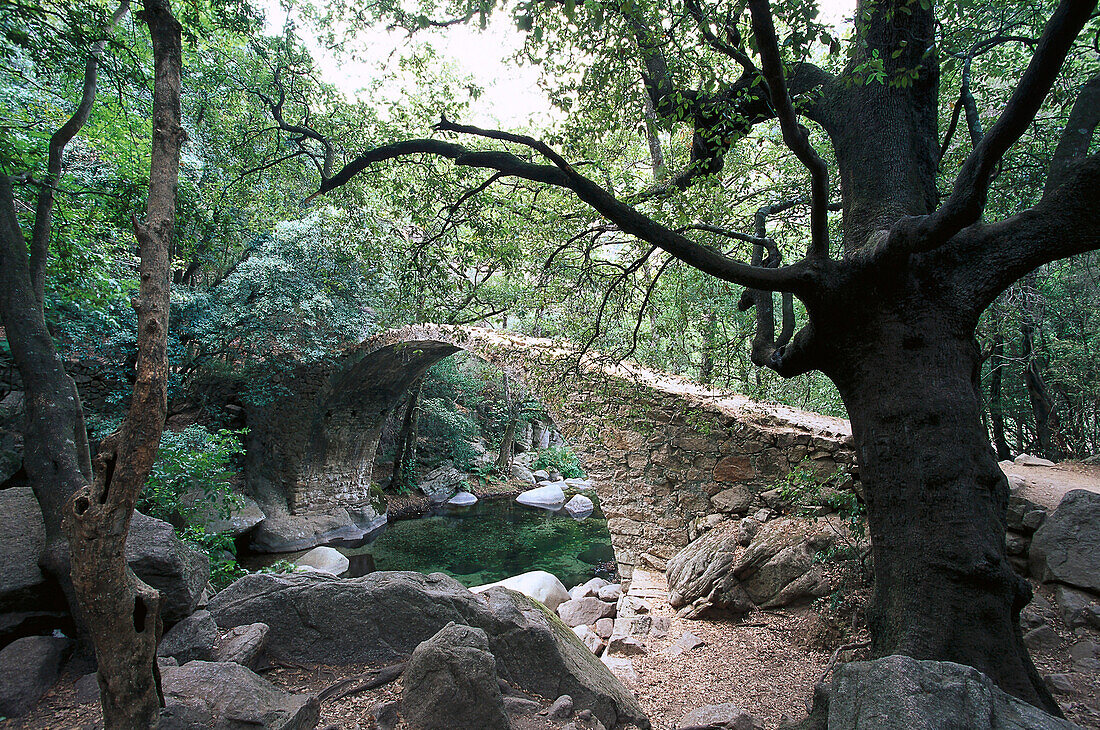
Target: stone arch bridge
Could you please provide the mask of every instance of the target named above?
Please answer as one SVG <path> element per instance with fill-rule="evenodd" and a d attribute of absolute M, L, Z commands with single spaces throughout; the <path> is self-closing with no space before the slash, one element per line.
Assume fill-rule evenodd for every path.
<path fill-rule="evenodd" d="M 592 479 L 607 519 L 621 573 L 627 578 L 639 560 L 659 566 L 697 535 L 699 521 L 714 513 L 741 513 L 756 509 L 759 494 L 790 469 L 807 459 L 824 473 L 852 463 L 850 427 L 845 421 L 703 388 L 683 378 L 624 363 L 605 362 L 594 352 L 582 354 L 558 342 L 481 328 L 425 324 L 388 331 L 345 350 L 340 360 L 297 371 L 283 383 L 290 396 L 249 412 L 248 490 L 269 517 L 323 514 L 335 509 L 370 517 L 378 511 L 378 489 L 371 487 L 371 473 L 383 423 L 411 384 L 439 360 L 463 350 L 501 367 L 543 402 Z"/>

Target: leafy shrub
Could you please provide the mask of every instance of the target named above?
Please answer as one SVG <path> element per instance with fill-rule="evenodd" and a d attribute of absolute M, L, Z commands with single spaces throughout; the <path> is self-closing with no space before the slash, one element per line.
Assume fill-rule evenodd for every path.
<path fill-rule="evenodd" d="M 229 532 L 209 533 L 199 521 L 206 505 L 213 506 L 216 515 L 228 519 L 233 507 L 240 504 L 240 499 L 229 490 L 236 473 L 236 460 L 244 451 L 239 438 L 247 430 L 233 431 L 224 429 L 212 432 L 198 425 L 192 425 L 178 432 L 166 431 L 162 435 L 157 458 L 145 487 L 139 497 L 137 508 L 147 514 L 173 524 L 180 538 L 206 553 L 210 558 L 211 582 L 215 590 L 220 590 L 248 572 L 237 564 L 233 538 Z"/>
<path fill-rule="evenodd" d="M 245 452 L 239 438 L 246 430 L 234 431 L 223 429 L 213 433 L 199 425 L 191 425 L 180 431 L 165 431 L 162 435 L 157 457 L 145 487 L 139 498 L 137 508 L 148 515 L 167 521 L 180 528 L 192 523 L 205 503 L 214 506 L 220 516 L 229 517 L 233 506 L 239 505 L 239 500 L 230 490 L 231 483 L 236 474 L 235 459 Z"/>
<path fill-rule="evenodd" d="M 545 449 L 540 449 L 532 467 L 535 470 L 557 471 L 565 478 L 585 478 L 586 474 L 581 467 L 578 457 L 568 446 L 552 446 Z"/>

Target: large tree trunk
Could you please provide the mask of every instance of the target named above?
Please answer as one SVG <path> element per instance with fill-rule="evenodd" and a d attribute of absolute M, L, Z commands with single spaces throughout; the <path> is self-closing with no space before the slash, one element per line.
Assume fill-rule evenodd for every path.
<path fill-rule="evenodd" d="M 155 459 L 167 411 L 167 334 L 169 299 L 169 251 L 173 237 L 180 148 L 185 136 L 180 119 L 181 29 L 166 0 L 144 0 L 144 19 L 150 30 L 154 55 L 153 134 L 150 183 L 145 222 L 133 221 L 140 254 L 140 291 L 134 303 L 138 315 L 136 381 L 127 417 L 120 429 L 105 440 L 95 460 L 95 483 L 74 495 L 65 516 L 65 528 L 70 540 L 73 584 L 85 616 L 96 651 L 105 727 L 131 730 L 156 726 L 161 703 L 155 650 L 161 627 L 159 594 L 135 576 L 125 560 L 125 545 L 134 506 Z"/>
<path fill-rule="evenodd" d="M 1061 712 L 1038 675 L 1022 641 L 1018 612 L 1032 597 L 1028 583 L 1014 574 L 1006 558 L 1005 537 L 1008 484 L 997 464 L 981 419 L 982 405 L 972 383 L 980 356 L 971 328 L 957 326 L 957 319 L 926 317 L 917 323 L 905 313 L 916 311 L 909 302 L 895 312 L 864 321 L 853 347 L 829 373 L 839 387 L 851 420 L 862 481 L 867 497 L 869 529 L 873 546 L 875 590 L 868 616 L 875 655 L 904 654 L 915 658 L 953 661 L 977 668 L 1010 693 L 1057 715 Z M 942 309 L 927 302 L 922 312 Z"/>

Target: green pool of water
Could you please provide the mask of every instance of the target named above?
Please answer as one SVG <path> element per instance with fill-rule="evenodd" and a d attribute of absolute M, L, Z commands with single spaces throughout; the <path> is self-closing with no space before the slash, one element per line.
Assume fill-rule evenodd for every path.
<path fill-rule="evenodd" d="M 470 586 L 493 582 L 531 570 L 545 570 L 557 576 L 567 588 L 583 583 L 599 573 L 605 578 L 609 562 L 613 566 L 614 556 L 606 521 L 598 507 L 591 517 L 578 521 L 563 513 L 552 513 L 519 505 L 509 498 L 484 500 L 465 508 L 439 507 L 424 518 L 395 521 L 357 543 L 336 542 L 331 545 L 347 556 L 350 562 L 349 576 L 353 577 L 379 570 L 411 570 L 426 573 L 443 572 Z M 280 559 L 293 559 L 302 553 L 256 556 L 245 564 L 253 569 Z"/>

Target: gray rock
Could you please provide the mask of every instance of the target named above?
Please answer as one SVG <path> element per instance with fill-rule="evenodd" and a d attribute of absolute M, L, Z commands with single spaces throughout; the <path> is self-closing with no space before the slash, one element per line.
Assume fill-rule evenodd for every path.
<path fill-rule="evenodd" d="M 1095 659 L 1100 658 L 1100 647 L 1093 641 L 1086 639 L 1081 639 L 1071 646 L 1069 652 L 1071 659 L 1076 662 L 1086 659 Z"/>
<path fill-rule="evenodd" d="M 671 605 L 676 608 L 701 601 L 703 606 L 711 606 L 742 614 L 757 606 L 770 608 L 802 603 L 828 593 L 832 587 L 821 565 L 814 558 L 820 552 L 836 544 L 838 534 L 828 522 L 785 518 L 764 523 L 756 533 L 748 547 L 741 550 L 739 530 L 729 529 L 712 531 L 695 540 L 669 560 L 666 572 L 669 585 Z"/>
<path fill-rule="evenodd" d="M 170 524 L 134 511 L 126 544 L 126 558 L 131 568 L 141 579 L 160 592 L 162 599 L 161 615 L 166 622 L 178 621 L 190 615 L 195 609 L 209 578 L 209 560 L 207 556 L 184 543 L 178 538 Z"/>
<path fill-rule="evenodd" d="M 1043 523 L 1034 534 L 1029 553 L 1029 560 L 1032 574 L 1043 582 L 1056 581 L 1100 593 L 1100 494 L 1085 490 L 1073 490 L 1066 493 L 1058 507 Z"/>
<path fill-rule="evenodd" d="M 550 481 L 550 474 L 545 470 L 540 469 L 532 472 L 532 474 L 536 482 L 541 481 Z"/>
<path fill-rule="evenodd" d="M 748 513 L 754 506 L 756 501 L 754 492 L 747 485 L 738 485 L 721 491 L 714 495 L 711 500 L 717 510 L 726 513 L 741 515 Z"/>
<path fill-rule="evenodd" d="M 497 582 L 480 586 L 469 587 L 472 592 L 480 593 L 498 586 L 516 591 L 543 604 L 553 611 L 563 602 L 569 600 L 570 595 L 557 577 L 546 571 L 532 571 L 518 575 Z"/>
<path fill-rule="evenodd" d="M 100 701 L 100 690 L 97 673 L 93 672 L 82 676 L 74 685 L 75 699 L 78 704 L 90 704 Z"/>
<path fill-rule="evenodd" d="M 244 577 L 212 598 L 208 608 L 222 628 L 262 621 L 272 628 L 266 655 L 276 659 L 337 665 L 365 663 L 392 663 L 406 659 L 417 646 L 450 622 L 485 629 L 499 676 L 529 692 L 548 698 L 570 693 L 578 707 L 592 709 L 605 725 L 636 720 L 649 726 L 635 698 L 588 649 L 542 605 L 506 588 L 492 588 L 478 596 L 447 575 L 380 571 L 358 578 L 341 580 L 318 574 L 255 574 Z"/>
<path fill-rule="evenodd" d="M 1061 641 L 1056 632 L 1049 624 L 1045 624 L 1029 631 L 1024 636 L 1024 641 L 1029 650 L 1036 652 L 1050 652 L 1060 647 Z"/>
<path fill-rule="evenodd" d="M 35 636 L 18 639 L 0 651 L 0 716 L 19 717 L 30 711 L 39 700 L 57 681 L 62 660 L 71 648 L 71 642 L 64 638 Z"/>
<path fill-rule="evenodd" d="M 194 661 L 163 672 L 163 687 L 165 702 L 158 730 L 236 730 L 247 727 L 268 730 L 307 730 L 315 727 L 319 719 L 319 705 L 316 697 L 285 692 L 240 664 Z"/>
<path fill-rule="evenodd" d="M 467 484 L 467 475 L 450 464 L 444 464 L 425 475 L 418 483 L 418 489 L 434 503 L 443 503 L 456 493 L 459 487 Z"/>
<path fill-rule="evenodd" d="M 1089 617 L 1100 615 L 1100 607 L 1093 596 L 1082 591 L 1062 585 L 1055 585 L 1054 590 L 1054 597 L 1064 622 L 1071 630 L 1087 625 L 1091 625 L 1100 629 L 1100 622 L 1092 621 Z"/>
<path fill-rule="evenodd" d="M 615 603 L 619 599 L 622 593 L 622 588 L 620 584 L 610 584 L 600 588 L 597 592 L 597 597 L 602 601 Z"/>
<path fill-rule="evenodd" d="M 703 726 L 712 727 L 716 730 L 755 730 L 756 726 L 755 720 L 751 715 L 732 703 L 708 705 L 693 710 L 685 715 L 680 722 L 680 727 L 694 727 Z"/>
<path fill-rule="evenodd" d="M 537 702 L 523 697 L 513 696 L 503 698 L 504 709 L 508 715 L 532 715 L 540 711 L 543 707 Z"/>
<path fill-rule="evenodd" d="M 1076 690 L 1072 675 L 1061 673 L 1052 673 L 1044 676 L 1044 680 L 1051 691 L 1057 694 L 1073 694 Z"/>
<path fill-rule="evenodd" d="M 593 629 L 586 625 L 581 625 L 573 628 L 574 633 L 578 636 L 585 645 L 593 654 L 598 655 L 605 645 L 603 639 L 593 631 Z"/>
<path fill-rule="evenodd" d="M 549 719 L 555 721 L 567 721 L 573 714 L 573 699 L 568 695 L 560 695 L 552 704 L 548 709 L 546 713 Z"/>
<path fill-rule="evenodd" d="M 346 572 L 350 566 L 349 559 L 333 547 L 321 546 L 312 549 L 301 556 L 294 561 L 295 565 L 316 571 L 338 576 Z"/>
<path fill-rule="evenodd" d="M 292 552 L 311 548 L 324 543 L 339 539 L 356 540 L 377 527 L 373 520 L 359 525 L 346 510 L 341 508 L 324 513 L 274 516 L 269 516 L 256 526 L 251 535 L 251 548 L 257 552 L 272 553 Z"/>
<path fill-rule="evenodd" d="M 531 470 L 524 466 L 518 463 L 513 463 L 511 466 L 511 471 L 512 477 L 520 481 L 533 484 L 536 483 L 536 478 Z"/>
<path fill-rule="evenodd" d="M 38 503 L 31 489 L 24 486 L 0 490 L 0 611 L 36 610 L 41 608 L 40 602 L 46 589 L 46 580 L 38 566 L 45 547 L 44 523 Z"/>
<path fill-rule="evenodd" d="M 435 635 L 422 643 L 413 651 L 402 679 L 402 707 L 404 719 L 414 730 L 446 730 L 457 727 L 508 730 L 509 724 L 495 670 L 495 661 L 484 630 L 451 622 Z"/>
<path fill-rule="evenodd" d="M 594 512 L 594 502 L 588 497 L 581 494 L 575 494 L 569 501 L 565 503 L 564 508 L 571 516 L 577 519 L 588 517 Z"/>
<path fill-rule="evenodd" d="M 973 668 L 949 662 L 922 661 L 900 656 L 889 656 L 874 661 L 843 664 L 835 671 L 828 711 L 828 727 L 841 730 L 1073 730 L 1073 724 L 1049 715 L 1035 707 L 1003 692 L 987 677 Z"/>
<path fill-rule="evenodd" d="M 214 646 L 219 634 L 218 628 L 209 611 L 200 610 L 179 622 L 164 634 L 157 648 L 157 656 L 173 657 L 181 664 L 194 660 L 210 661 L 214 656 Z"/>
<path fill-rule="evenodd" d="M 556 511 L 562 508 L 565 502 L 565 494 L 560 485 L 548 485 L 522 492 L 516 499 L 517 503 L 527 506 Z"/>
<path fill-rule="evenodd" d="M 597 635 L 601 638 L 606 640 L 612 635 L 614 626 L 614 620 L 610 618 L 601 618 L 595 622 L 594 629 Z"/>
<path fill-rule="evenodd" d="M 1025 497 L 1027 486 L 1024 482 L 1013 482 L 1011 487 L 1007 515 L 1007 528 L 1028 535 L 1034 532 L 1045 516 L 1047 509 Z"/>
<path fill-rule="evenodd" d="M 592 596 L 578 599 L 573 599 L 561 603 L 557 608 L 558 615 L 567 626 L 574 627 L 582 625 L 592 625 L 599 619 L 615 616 L 615 604 L 604 602 Z"/>
<path fill-rule="evenodd" d="M 1034 456 L 1023 452 L 1014 459 L 1014 463 L 1018 465 L 1029 466 L 1051 467 L 1056 465 L 1055 463 L 1044 458 Z"/>
<path fill-rule="evenodd" d="M 460 491 L 448 500 L 447 499 L 447 504 L 452 506 L 461 507 L 471 506 L 475 504 L 479 501 L 477 497 L 471 493 L 466 491 Z"/>
<path fill-rule="evenodd" d="M 221 636 L 214 651 L 214 660 L 220 662 L 234 662 L 254 670 L 258 666 L 258 661 L 267 645 L 270 629 L 268 625 L 261 622 L 238 626 L 230 629 Z"/>
<path fill-rule="evenodd" d="M 740 522 L 738 528 L 737 543 L 743 547 L 747 547 L 755 536 L 759 529 L 762 523 L 752 517 L 745 517 Z"/>

